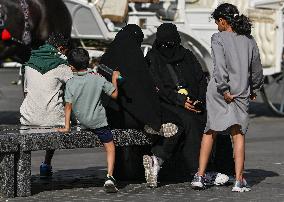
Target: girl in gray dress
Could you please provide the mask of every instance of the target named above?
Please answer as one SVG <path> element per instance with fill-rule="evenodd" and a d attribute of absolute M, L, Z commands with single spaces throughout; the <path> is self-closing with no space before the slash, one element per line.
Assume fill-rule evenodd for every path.
<path fill-rule="evenodd" d="M 218 26 L 219 33 L 215 33 L 212 37 L 212 53 L 214 64 L 214 70 L 210 81 L 207 88 L 206 100 L 207 110 L 207 123 L 202 140 L 199 161 L 199 171 L 195 176 L 191 184 L 194 189 L 204 189 L 206 184 L 204 176 L 205 171 L 212 148 L 216 133 L 227 132 L 231 133 L 232 138 L 234 145 L 235 173 L 236 181 L 232 190 L 238 192 L 249 191 L 247 183 L 243 176 L 245 153 L 245 136 L 248 126 L 248 114 L 249 98 L 253 100 L 256 98 L 254 91 L 261 88 L 263 81 L 263 74 L 258 47 L 255 40 L 251 35 L 251 22 L 246 16 L 240 15 L 237 7 L 231 4 L 225 3 L 218 6 L 216 10 L 212 13 L 212 16 Z"/>

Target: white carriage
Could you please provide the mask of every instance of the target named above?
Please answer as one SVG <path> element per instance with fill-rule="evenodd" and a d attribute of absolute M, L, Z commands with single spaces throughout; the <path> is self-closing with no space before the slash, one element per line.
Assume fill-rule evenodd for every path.
<path fill-rule="evenodd" d="M 169 21 L 177 25 L 184 46 L 192 50 L 199 60 L 202 65 L 204 70 L 210 73 L 212 69 L 211 49 L 210 44 L 211 36 L 217 29 L 214 20 L 210 20 L 210 15 L 217 5 L 224 2 L 228 2 L 238 6 L 239 10 L 250 17 L 254 25 L 253 34 L 259 46 L 264 72 L 266 76 L 264 89 L 261 92 L 263 98 L 270 108 L 279 115 L 284 115 L 284 82 L 282 65 L 283 45 L 283 12 L 284 0 L 183 0 L 112 0 L 113 6 L 120 8 L 120 23 L 114 23 L 106 19 L 112 17 L 108 11 L 119 12 L 107 4 L 110 0 L 64 0 L 72 16 L 73 20 L 72 38 L 83 39 L 112 40 L 119 29 L 123 24 L 123 18 L 125 17 L 126 22 L 139 25 L 143 30 L 145 37 L 143 48 L 144 54 L 148 51 L 155 37 L 156 28 L 165 21 Z M 139 2 L 149 2 L 147 3 L 137 3 Z M 101 13 L 104 8 L 105 13 Z"/>

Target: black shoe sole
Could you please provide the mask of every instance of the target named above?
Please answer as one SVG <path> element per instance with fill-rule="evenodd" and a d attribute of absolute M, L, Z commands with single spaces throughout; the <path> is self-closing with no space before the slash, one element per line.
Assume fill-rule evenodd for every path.
<path fill-rule="evenodd" d="M 108 184 L 106 185 L 104 185 L 105 192 L 108 193 L 117 193 L 118 191 L 118 189 L 114 186 L 116 185 Z"/>
<path fill-rule="evenodd" d="M 192 186 L 191 184 L 191 188 L 195 190 L 205 190 L 206 188 L 206 186 L 202 187 L 196 186 Z"/>

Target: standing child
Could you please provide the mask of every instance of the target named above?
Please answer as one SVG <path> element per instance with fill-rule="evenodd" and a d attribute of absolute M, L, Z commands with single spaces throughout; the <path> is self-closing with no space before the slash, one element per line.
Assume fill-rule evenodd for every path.
<path fill-rule="evenodd" d="M 104 146 L 107 154 L 107 168 L 108 172 L 104 186 L 107 193 L 108 192 L 117 192 L 118 190 L 115 185 L 115 180 L 113 177 L 113 172 L 115 160 L 115 148 L 113 140 L 113 135 L 111 132 L 107 122 L 105 110 L 101 103 L 101 97 L 102 91 L 113 98 L 117 98 L 118 95 L 117 80 L 120 74 L 118 71 L 114 71 L 112 78 L 112 83 L 108 82 L 105 78 L 91 71 L 87 70 L 89 63 L 89 54 L 85 49 L 78 48 L 71 50 L 68 56 L 68 61 L 74 74 L 73 78 L 68 81 L 66 85 L 65 98 L 66 103 L 65 108 L 65 127 L 57 130 L 61 132 L 70 132 L 70 120 L 71 112 L 72 110 L 83 129 L 88 129 L 97 134 Z"/>
<path fill-rule="evenodd" d="M 212 17 L 214 18 L 220 32 L 212 35 L 212 52 L 214 64 L 214 72 L 207 89 L 206 101 L 207 107 L 207 122 L 201 145 L 199 161 L 199 171 L 195 176 L 191 184 L 194 189 L 201 189 L 205 188 L 204 176 L 205 171 L 212 148 L 213 143 L 217 133 L 228 130 L 231 134 L 234 145 L 235 173 L 236 180 L 232 190 L 234 192 L 238 192 L 251 191 L 243 175 L 245 155 L 245 136 L 248 126 L 248 113 L 249 99 L 250 97 L 253 101 L 256 97 L 253 91 L 258 89 L 262 86 L 263 80 L 263 74 L 258 47 L 255 40 L 251 35 L 251 22 L 246 16 L 240 15 L 237 7 L 231 4 L 225 3 L 218 6 L 216 10 L 212 13 Z"/>

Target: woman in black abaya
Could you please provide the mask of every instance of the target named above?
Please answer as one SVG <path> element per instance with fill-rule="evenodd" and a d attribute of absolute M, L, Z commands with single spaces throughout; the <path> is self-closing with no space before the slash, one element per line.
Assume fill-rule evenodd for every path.
<path fill-rule="evenodd" d="M 170 121 L 173 116 L 178 117 L 179 123 L 176 123 L 179 129 L 177 134 L 170 138 L 162 138 L 153 145 L 152 150 L 153 156 L 145 155 L 143 158 L 147 184 L 151 187 L 157 187 L 157 176 L 163 162 L 171 157 L 178 148 L 180 151 L 189 174 L 193 175 L 198 169 L 198 162 L 201 139 L 205 127 L 206 119 L 206 111 L 205 106 L 207 82 L 200 64 L 192 52 L 180 45 L 181 41 L 179 34 L 175 25 L 170 23 L 164 23 L 157 29 L 156 38 L 152 50 L 148 53 L 146 57 L 150 70 L 151 75 L 158 90 L 157 92 L 159 97 L 163 120 Z M 202 104 L 198 106 L 193 104 L 195 100 L 199 100 Z"/>
<path fill-rule="evenodd" d="M 178 126 L 179 132 L 174 136 L 170 138 L 162 138 L 153 146 L 152 150 L 153 156 L 144 156 L 144 162 L 145 172 L 150 174 L 145 178 L 149 186 L 157 187 L 157 175 L 161 165 L 165 160 L 169 159 L 178 148 L 182 151 L 183 158 L 189 173 L 193 173 L 197 171 L 198 167 L 198 161 L 201 138 L 205 125 L 206 115 L 205 117 L 204 108 L 202 113 L 193 105 L 193 98 L 205 103 L 206 88 L 207 86 L 206 78 L 199 63 L 193 53 L 180 45 L 181 41 L 179 34 L 175 25 L 168 23 L 164 23 L 157 29 L 156 38 L 152 49 L 146 56 L 149 66 L 151 75 L 158 90 L 158 94 L 163 115 L 163 119 L 171 119 L 173 115 L 178 118 L 179 122 Z M 184 89 L 183 92 L 178 93 L 179 88 Z M 185 89 L 189 94 L 185 96 L 184 91 Z M 188 100 L 190 96 L 192 100 Z"/>
<path fill-rule="evenodd" d="M 128 128 L 142 129 L 146 124 L 158 131 L 161 125 L 161 118 L 158 98 L 156 94 L 154 84 L 147 69 L 147 64 L 141 50 L 141 46 L 144 36 L 142 31 L 139 26 L 133 24 L 129 24 L 120 31 L 117 34 L 114 40 L 110 45 L 106 52 L 102 57 L 100 62 L 114 70 L 119 70 L 124 80 L 119 87 L 119 96 L 116 102 L 109 99 L 108 100 L 104 99 L 104 103 L 106 106 L 107 113 L 110 126 L 114 128 Z"/>

